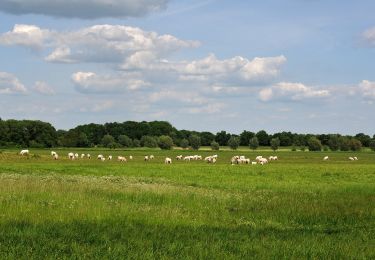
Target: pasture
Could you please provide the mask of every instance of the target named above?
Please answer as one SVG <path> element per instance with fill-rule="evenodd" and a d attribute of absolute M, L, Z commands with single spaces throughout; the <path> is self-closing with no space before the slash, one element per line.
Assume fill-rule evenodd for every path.
<path fill-rule="evenodd" d="M 56 149 L 60 157 L 57 161 L 52 160 L 49 150 L 31 150 L 30 156 L 18 156 L 19 150 L 3 150 L 0 154 L 0 258 L 86 258 L 91 259 L 114 258 L 149 259 L 184 259 L 317 258 L 375 259 L 375 152 L 349 152 L 227 151 L 179 151 L 142 150 Z M 253 160 L 258 155 L 268 156 L 277 155 L 280 160 L 264 165 L 230 165 L 230 158 L 237 154 L 246 156 Z M 208 164 L 202 161 L 175 161 L 178 154 L 187 155 L 199 154 L 203 156 L 218 154 L 217 164 Z M 92 154 L 92 159 L 68 160 L 67 155 L 69 151 Z M 102 162 L 96 159 L 97 154 L 113 155 L 115 160 Z M 124 163 L 115 161 L 118 155 L 131 156 L 135 159 Z M 153 161 L 143 162 L 143 156 L 152 154 L 156 157 Z M 173 159 L 172 165 L 165 165 L 163 159 L 168 156 Z M 348 156 L 357 156 L 359 161 L 349 161 Z M 326 154 L 331 158 L 327 161 L 321 160 Z"/>

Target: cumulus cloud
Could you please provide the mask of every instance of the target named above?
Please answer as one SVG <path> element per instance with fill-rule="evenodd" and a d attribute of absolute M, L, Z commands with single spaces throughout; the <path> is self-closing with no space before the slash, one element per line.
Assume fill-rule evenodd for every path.
<path fill-rule="evenodd" d="M 12 74 L 4 72 L 0 72 L 0 94 L 23 94 L 27 93 L 27 90 L 25 86 L 21 83 L 17 77 Z"/>
<path fill-rule="evenodd" d="M 268 101 L 276 99 L 281 100 L 291 100 L 296 101 L 305 99 L 320 98 L 325 98 L 331 95 L 329 90 L 325 89 L 318 89 L 304 85 L 305 84 L 299 83 L 281 82 L 273 86 L 262 89 L 259 93 L 260 100 L 264 101 Z"/>
<path fill-rule="evenodd" d="M 166 8 L 169 1 L 167 0 L 94 0 L 96 1 L 90 0 L 38 0 L 0 0 L 0 11 L 12 14 L 40 14 L 49 16 L 60 17 L 74 18 L 91 19 L 108 17 L 121 18 L 142 16 L 152 12 L 160 11 Z"/>
<path fill-rule="evenodd" d="M 0 35 L 0 44 L 7 45 L 17 45 L 24 46 L 36 49 L 43 49 L 50 52 L 44 60 L 51 62 L 66 63 L 96 62 L 98 63 L 110 62 L 119 63 L 132 56 L 142 55 L 142 53 L 148 53 L 154 58 L 159 58 L 170 54 L 183 48 L 189 48 L 196 47 L 200 44 L 195 41 L 187 41 L 181 40 L 171 35 L 159 35 L 154 32 L 148 32 L 136 27 L 117 25 L 96 25 L 75 31 L 61 32 L 46 29 L 42 29 L 34 25 L 24 25 L 18 24 L 14 26 L 13 30 Z"/>
<path fill-rule="evenodd" d="M 43 81 L 36 81 L 33 89 L 38 93 L 44 95 L 54 95 L 55 93 L 54 89 L 45 82 Z"/>
<path fill-rule="evenodd" d="M 366 42 L 371 45 L 374 45 L 375 47 L 375 27 L 371 28 L 365 31 L 362 36 L 365 42 Z"/>
<path fill-rule="evenodd" d="M 367 80 L 364 80 L 359 84 L 359 88 L 357 89 L 361 96 L 367 99 L 374 99 L 375 101 L 375 82 L 372 82 Z"/>
<path fill-rule="evenodd" d="M 126 91 L 132 91 L 142 89 L 150 86 L 149 82 L 146 82 L 141 79 L 137 78 L 135 74 L 128 74 L 106 75 L 98 75 L 92 72 L 77 72 L 72 75 L 72 80 L 76 88 L 79 92 L 86 93 L 122 93 Z"/>

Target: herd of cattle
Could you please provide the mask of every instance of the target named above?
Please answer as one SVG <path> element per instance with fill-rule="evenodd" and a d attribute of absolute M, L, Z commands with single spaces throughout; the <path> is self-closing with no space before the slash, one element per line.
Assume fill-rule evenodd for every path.
<path fill-rule="evenodd" d="M 275 156 L 269 156 L 267 159 L 261 156 L 257 156 L 253 161 L 246 157 L 242 155 L 236 155 L 231 158 L 230 162 L 232 165 L 239 164 L 250 164 L 254 165 L 259 164 L 263 165 L 268 163 L 272 161 L 277 161 L 279 157 Z M 202 160 L 208 163 L 215 164 L 218 159 L 218 155 L 214 154 L 216 155 L 208 156 L 204 158 L 200 155 L 196 155 L 186 156 L 180 155 L 176 156 L 176 161 L 198 161 Z M 91 154 L 81 154 L 70 152 L 67 157 L 71 160 L 75 160 L 80 158 L 82 159 L 86 158 L 91 160 Z M 109 160 L 109 161 L 113 160 L 112 154 L 106 157 L 100 153 L 97 157 L 98 160 L 104 161 Z M 133 160 L 133 156 L 129 154 L 128 159 L 124 156 L 117 156 L 117 160 L 120 162 L 127 162 L 129 158 L 129 160 Z M 149 161 L 155 159 L 154 155 L 144 155 L 144 161 Z M 51 151 L 51 155 L 54 160 L 59 160 L 59 155 L 55 151 Z M 172 164 L 172 158 L 166 157 L 164 161 L 166 165 L 167 164 Z M 21 150 L 20 155 L 29 155 L 31 151 L 27 150 Z M 348 159 L 351 161 L 355 161 L 359 159 L 356 157 L 349 157 Z M 326 156 L 322 159 L 325 161 L 329 160 L 329 156 Z"/>

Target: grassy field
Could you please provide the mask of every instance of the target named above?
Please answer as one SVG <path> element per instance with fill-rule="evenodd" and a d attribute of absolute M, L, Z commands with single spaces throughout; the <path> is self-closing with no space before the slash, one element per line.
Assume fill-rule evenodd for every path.
<path fill-rule="evenodd" d="M 3 150 L 0 154 L 0 258 L 34 259 L 47 258 L 86 258 L 91 259 L 120 258 L 143 259 L 215 259 L 282 258 L 289 259 L 314 258 L 324 258 L 375 259 L 375 153 L 311 152 L 231 151 L 220 151 L 218 163 L 214 165 L 196 161 L 190 163 L 173 161 L 173 165 L 163 165 L 164 158 L 190 154 L 211 155 L 211 151 L 181 151 L 133 150 L 129 151 L 89 150 L 66 150 L 57 150 L 61 159 L 55 162 L 50 158 L 50 150 L 32 150 L 29 157 L 20 157 L 15 150 Z M 101 153 L 107 155 L 133 155 L 135 159 L 127 163 L 82 159 L 71 161 L 66 158 L 68 151 L 89 152 L 95 157 Z M 236 154 L 243 154 L 253 159 L 258 155 L 278 155 L 279 161 L 264 165 L 229 165 L 229 159 Z M 147 153 L 155 155 L 155 160 L 146 163 L 142 160 Z M 352 162 L 348 160 L 348 156 L 357 156 L 360 160 Z M 329 155 L 330 161 L 321 161 L 325 155 Z"/>

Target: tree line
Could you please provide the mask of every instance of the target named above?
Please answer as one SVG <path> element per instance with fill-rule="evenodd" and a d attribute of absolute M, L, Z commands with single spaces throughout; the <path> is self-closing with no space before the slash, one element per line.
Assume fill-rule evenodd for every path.
<path fill-rule="evenodd" d="M 364 147 L 369 147 L 375 151 L 375 136 L 360 133 L 353 136 L 336 134 L 300 134 L 289 132 L 282 132 L 270 134 L 263 130 L 256 132 L 244 130 L 241 134 L 237 135 L 222 131 L 216 133 L 185 130 L 179 130 L 172 126 L 169 122 L 163 121 L 140 122 L 128 121 L 121 123 L 116 122 L 101 124 L 89 124 L 81 125 L 69 130 L 57 130 L 49 123 L 36 120 L 0 120 L 0 147 L 27 147 L 38 148 L 61 147 L 106 147 L 110 148 L 133 147 L 144 147 L 170 149 L 174 146 L 185 148 L 199 149 L 200 146 L 210 146 L 214 150 L 218 150 L 222 146 L 228 146 L 234 150 L 241 146 L 246 146 L 254 150 L 261 146 L 270 146 L 274 151 L 281 147 L 289 147 L 293 150 L 303 150 L 318 151 L 322 150 L 343 151 L 357 151 Z"/>

